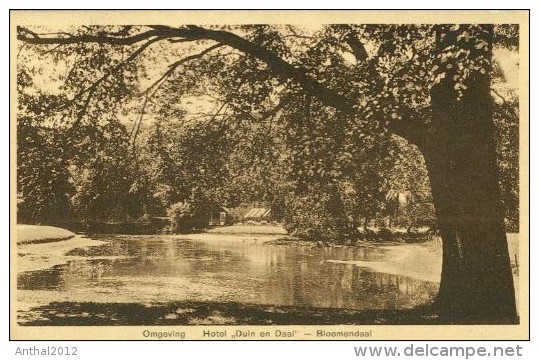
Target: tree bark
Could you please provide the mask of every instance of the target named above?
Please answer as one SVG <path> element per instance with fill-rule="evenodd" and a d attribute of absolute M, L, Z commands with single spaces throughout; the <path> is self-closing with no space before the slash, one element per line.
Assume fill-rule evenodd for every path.
<path fill-rule="evenodd" d="M 513 280 L 508 251 L 498 180 L 498 170 L 495 156 L 494 125 L 492 117 L 492 101 L 490 95 L 490 77 L 488 69 L 484 74 L 478 71 L 467 83 L 467 88 L 458 99 L 452 74 L 433 88 L 431 95 L 433 113 L 428 137 L 423 150 L 428 169 L 439 228 L 443 242 L 443 261 L 440 288 L 435 304 L 440 313 L 440 320 L 445 323 L 516 323 L 517 319 Z"/>

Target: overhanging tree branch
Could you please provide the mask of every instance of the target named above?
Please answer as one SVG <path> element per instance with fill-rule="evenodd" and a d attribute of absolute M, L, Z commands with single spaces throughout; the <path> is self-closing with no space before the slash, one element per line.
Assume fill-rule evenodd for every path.
<path fill-rule="evenodd" d="M 18 29 L 17 39 L 30 44 L 44 45 L 42 44 L 61 44 L 66 45 L 84 43 L 93 43 L 119 45 L 132 45 L 141 41 L 154 37 L 169 37 L 166 33 L 155 30 L 151 30 L 134 35 L 121 37 L 109 36 L 107 34 L 91 35 L 78 35 L 62 34 L 65 36 L 57 36 L 56 32 L 53 37 L 48 36 L 51 34 L 38 34 L 20 26 Z"/>
<path fill-rule="evenodd" d="M 135 35 L 119 37 L 105 34 L 50 37 L 45 37 L 32 32 L 24 28 L 19 28 L 17 38 L 31 44 L 64 44 L 87 43 L 101 43 L 117 45 L 130 45 L 152 37 L 157 37 L 165 39 L 205 40 L 213 40 L 220 43 L 214 47 L 226 45 L 250 55 L 267 64 L 274 75 L 295 81 L 307 92 L 316 98 L 325 105 L 332 107 L 345 114 L 358 117 L 357 109 L 355 101 L 324 85 L 308 74 L 304 69 L 289 63 L 271 51 L 261 46 L 228 31 L 208 29 L 193 25 L 182 26 L 178 28 L 160 25 L 151 25 L 149 30 Z M 413 131 L 417 131 L 423 124 L 413 121 L 413 117 L 403 116 L 403 120 L 398 121 L 391 121 L 390 128 L 397 134 L 415 143 L 414 139 L 409 137 Z M 188 59 L 186 58 L 172 64 L 165 74 L 147 90 L 159 85 L 163 81 L 179 66 Z"/>
<path fill-rule="evenodd" d="M 193 25 L 185 28 L 178 29 L 184 32 L 188 32 L 188 35 L 203 38 L 209 38 L 237 49 L 258 59 L 266 63 L 275 75 L 280 76 L 296 81 L 308 92 L 319 99 L 323 103 L 345 113 L 351 114 L 355 113 L 353 108 L 354 102 L 342 95 L 332 89 L 328 88 L 306 73 L 304 69 L 295 66 L 287 62 L 268 49 L 253 43 L 235 34 L 226 31 L 210 30 Z"/>
<path fill-rule="evenodd" d="M 118 45 L 130 45 L 152 37 L 169 38 L 182 38 L 195 40 L 210 39 L 237 49 L 254 57 L 266 63 L 272 70 L 274 74 L 297 81 L 308 92 L 319 98 L 323 103 L 346 113 L 353 113 L 353 102 L 335 91 L 326 87 L 310 76 L 303 69 L 293 66 L 269 50 L 230 32 L 218 30 L 211 30 L 192 25 L 175 28 L 158 25 L 152 25 L 150 30 L 135 35 L 123 37 L 112 37 L 105 34 L 95 35 L 90 35 L 43 37 L 24 28 L 19 28 L 17 38 L 31 44 L 65 44 L 88 43 L 100 43 Z"/>

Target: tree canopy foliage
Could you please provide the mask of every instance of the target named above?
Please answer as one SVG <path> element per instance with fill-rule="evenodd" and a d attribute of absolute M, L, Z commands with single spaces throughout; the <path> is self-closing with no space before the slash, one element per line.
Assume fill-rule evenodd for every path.
<path fill-rule="evenodd" d="M 446 76 L 451 65 L 458 69 L 454 76 L 456 92 L 463 91 L 470 68 L 484 68 L 481 57 L 471 58 L 469 48 L 436 49 L 435 25 L 327 25 L 316 30 L 285 25 L 196 26 L 87 26 L 63 29 L 19 28 L 18 80 L 19 102 L 19 189 L 21 218 L 43 221 L 71 213 L 76 217 L 88 219 L 136 219 L 142 216 L 163 215 L 171 204 L 182 201 L 191 203 L 203 213 L 218 205 L 234 206 L 249 201 L 267 201 L 289 221 L 297 217 L 290 211 L 304 207 L 307 214 L 316 212 L 310 204 L 325 196 L 340 202 L 338 219 L 352 229 L 373 219 L 392 215 L 395 209 L 387 194 L 412 191 L 425 207 L 407 210 L 411 220 L 434 218 L 427 175 L 421 155 L 412 144 L 421 146 L 430 123 L 430 88 Z M 501 86 L 496 93 L 504 101 L 496 102 L 504 206 L 512 229 L 518 221 L 518 164 L 515 92 Z M 516 28 L 497 25 L 495 46 L 516 50 Z M 470 25 L 459 35 L 464 42 L 476 35 L 477 29 Z M 308 216 L 289 227 L 310 226 L 317 221 Z M 503 71 L 499 66 L 493 69 L 493 78 L 504 84 Z M 477 42 L 475 48 L 489 47 L 487 43 Z M 330 214 L 332 209 L 322 209 L 321 217 Z M 338 232 L 331 239 L 344 235 Z"/>

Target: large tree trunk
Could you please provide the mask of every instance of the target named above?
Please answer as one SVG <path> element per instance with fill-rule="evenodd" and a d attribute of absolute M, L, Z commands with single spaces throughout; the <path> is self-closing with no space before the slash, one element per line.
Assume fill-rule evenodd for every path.
<path fill-rule="evenodd" d="M 443 242 L 443 261 L 440 288 L 435 304 L 440 312 L 441 321 L 447 323 L 513 323 L 517 321 L 513 281 L 500 197 L 494 138 L 494 125 L 492 117 L 492 101 L 490 95 L 490 78 L 488 68 L 485 72 L 476 71 L 467 83 L 467 88 L 458 100 L 454 79 L 451 73 L 440 83 L 433 88 L 431 96 L 433 115 L 423 152 L 427 163 L 439 228 Z"/>

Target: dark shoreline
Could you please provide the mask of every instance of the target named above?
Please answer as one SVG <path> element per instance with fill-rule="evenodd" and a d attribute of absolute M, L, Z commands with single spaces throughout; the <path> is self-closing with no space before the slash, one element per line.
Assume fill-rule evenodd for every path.
<path fill-rule="evenodd" d="M 26 315 L 20 312 L 18 316 L 18 325 L 29 326 L 72 326 L 179 325 L 315 325 L 378 324 L 382 325 L 395 324 L 407 325 L 438 324 L 438 317 L 426 306 L 410 309 L 388 310 L 363 310 L 285 306 L 250 304 L 246 304 L 234 302 L 203 302 L 185 301 L 181 302 L 159 304 L 71 302 L 57 302 L 31 309 Z"/>
<path fill-rule="evenodd" d="M 18 323 L 22 326 L 113 326 L 188 325 L 192 326 L 209 325 L 436 325 L 459 324 L 446 319 L 441 319 L 434 307 L 427 304 L 409 309 L 368 309 L 362 310 L 247 304 L 232 302 L 206 302 L 184 301 L 180 302 L 161 304 L 113 303 L 71 302 L 57 302 L 31 309 L 34 319 L 26 318 L 19 312 Z M 516 324 L 497 319 L 491 319 L 498 324 Z M 471 319 L 467 324 L 479 324 Z"/>

